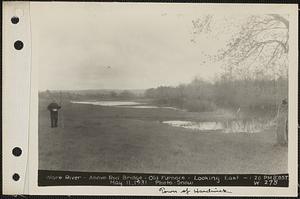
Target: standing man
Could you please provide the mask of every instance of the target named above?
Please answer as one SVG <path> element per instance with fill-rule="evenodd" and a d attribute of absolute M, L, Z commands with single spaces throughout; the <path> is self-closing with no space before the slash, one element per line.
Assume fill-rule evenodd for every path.
<path fill-rule="evenodd" d="M 55 128 L 57 127 L 58 119 L 58 110 L 62 107 L 58 105 L 54 99 L 52 102 L 52 103 L 49 104 L 48 107 L 47 107 L 50 112 L 51 124 L 51 128 Z"/>

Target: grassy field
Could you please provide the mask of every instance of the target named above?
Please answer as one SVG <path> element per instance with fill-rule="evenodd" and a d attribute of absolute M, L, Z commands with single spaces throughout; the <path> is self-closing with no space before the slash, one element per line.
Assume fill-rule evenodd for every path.
<path fill-rule="evenodd" d="M 50 128 L 49 113 L 46 108 L 49 101 L 41 99 L 39 106 L 39 169 L 56 170 L 112 172 L 137 172 L 197 174 L 240 173 L 287 173 L 288 165 L 287 147 L 279 146 L 275 144 L 276 139 L 274 131 L 253 134 L 245 133 L 228 133 L 206 132 L 174 127 L 162 123 L 160 121 L 171 120 L 213 121 L 226 119 L 224 115 L 212 113 L 194 113 L 168 109 L 139 109 L 96 106 L 92 105 L 63 103 L 63 117 L 64 129 L 60 120 L 59 128 Z"/>

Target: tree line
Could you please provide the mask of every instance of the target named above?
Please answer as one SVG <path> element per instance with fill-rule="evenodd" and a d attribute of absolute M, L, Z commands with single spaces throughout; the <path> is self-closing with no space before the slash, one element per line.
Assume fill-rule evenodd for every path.
<path fill-rule="evenodd" d="M 213 111 L 219 108 L 224 108 L 235 109 L 242 108 L 252 110 L 276 110 L 276 108 L 283 98 L 287 98 L 288 86 L 288 82 L 286 78 L 268 79 L 230 79 L 223 76 L 212 82 L 201 80 L 203 79 L 195 78 L 190 84 L 182 84 L 176 87 L 164 86 L 149 89 L 145 91 L 145 97 L 153 99 L 153 102 L 159 105 L 164 105 L 173 106 L 191 111 Z"/>

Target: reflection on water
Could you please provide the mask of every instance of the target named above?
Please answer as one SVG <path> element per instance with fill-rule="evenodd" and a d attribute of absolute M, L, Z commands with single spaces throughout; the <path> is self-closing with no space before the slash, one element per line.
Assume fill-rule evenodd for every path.
<path fill-rule="evenodd" d="M 119 107 L 134 108 L 144 108 L 148 109 L 149 108 L 153 108 L 157 109 L 158 108 L 168 109 L 177 110 L 181 110 L 173 107 L 164 107 L 149 105 L 139 105 L 137 106 L 119 106 Z"/>
<path fill-rule="evenodd" d="M 267 121 L 269 122 L 264 121 L 252 120 L 235 120 L 220 122 L 200 122 L 184 121 L 180 121 L 176 120 L 174 121 L 164 121 L 163 123 L 167 124 L 171 126 L 184 128 L 203 131 L 221 131 L 225 133 L 258 133 L 262 131 L 270 128 L 274 125 L 273 121 Z"/>
<path fill-rule="evenodd" d="M 141 108 L 145 109 L 154 108 L 162 108 L 166 109 L 179 110 L 179 109 L 172 107 L 164 107 L 149 105 L 144 103 L 129 101 L 71 101 L 71 103 L 82 104 L 88 104 L 102 106 L 111 106 L 115 107 L 132 108 Z"/>
<path fill-rule="evenodd" d="M 164 121 L 163 123 L 176 127 L 181 127 L 190 129 L 201 130 L 219 130 L 223 129 L 223 125 L 219 122 L 200 122 L 182 121 L 177 120 L 175 121 Z"/>
<path fill-rule="evenodd" d="M 98 105 L 103 106 L 128 106 L 139 105 L 143 103 L 128 101 L 71 101 L 71 103 L 84 104 Z"/>

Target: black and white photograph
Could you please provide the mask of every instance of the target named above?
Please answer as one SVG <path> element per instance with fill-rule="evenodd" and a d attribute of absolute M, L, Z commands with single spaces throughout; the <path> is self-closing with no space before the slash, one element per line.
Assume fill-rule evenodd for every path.
<path fill-rule="evenodd" d="M 39 19 L 40 44 L 43 49 L 40 53 L 39 62 L 39 169 L 46 170 L 113 172 L 203 174 L 258 173 L 271 174 L 288 173 L 288 141 L 288 84 L 289 18 L 275 13 L 263 15 L 214 15 L 156 6 L 152 9 L 140 11 L 129 6 L 106 10 L 104 6 L 99 6 L 95 9 L 84 5 L 68 6 L 69 15 L 65 15 L 65 7 L 48 6 L 42 8 L 44 13 Z M 71 16 L 80 13 L 80 19 Z M 109 18 L 115 14 L 119 17 Z"/>
<path fill-rule="evenodd" d="M 82 186 L 145 187 L 153 187 L 158 195 L 183 193 L 187 195 L 215 194 L 228 195 L 235 193 L 230 187 L 243 187 L 280 188 L 284 191 L 294 186 L 294 161 L 297 132 L 290 132 L 295 122 L 294 113 L 295 102 L 291 97 L 296 91 L 292 86 L 295 79 L 293 70 L 297 72 L 295 28 L 290 26 L 295 23 L 295 15 L 282 5 L 254 5 L 181 3 L 144 3 L 64 2 L 48 3 L 36 2 L 30 4 L 30 40 L 32 68 L 30 86 L 31 92 L 29 138 L 29 166 L 37 170 L 28 172 L 37 176 L 29 181 L 38 184 L 36 190 L 49 190 L 58 186 Z M 28 44 L 24 41 L 24 52 Z M 246 194 L 251 194 L 250 188 Z"/>

